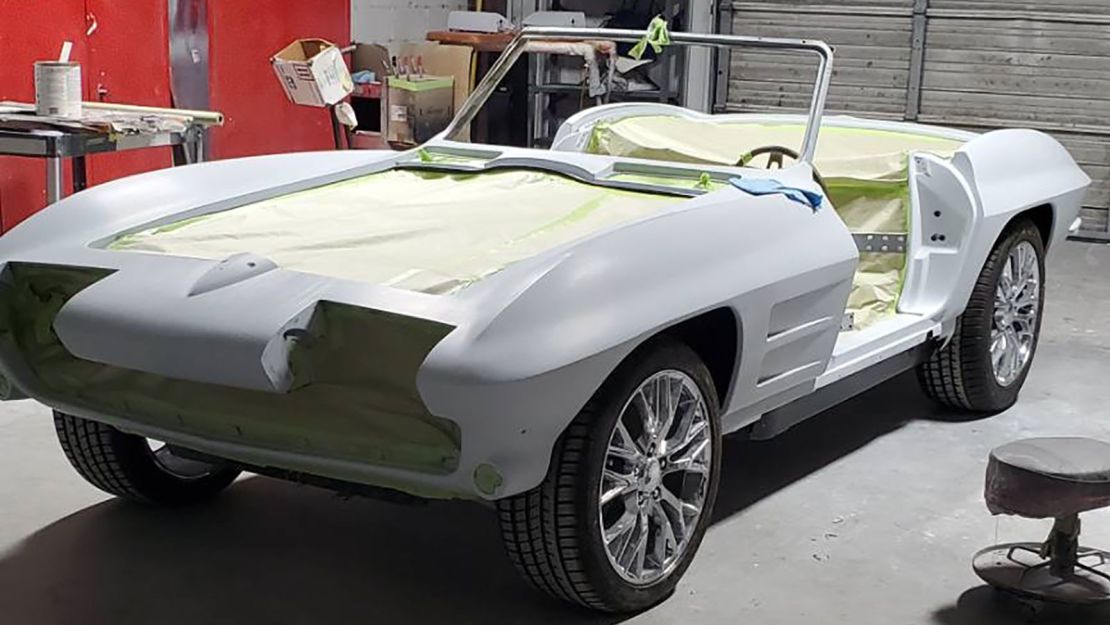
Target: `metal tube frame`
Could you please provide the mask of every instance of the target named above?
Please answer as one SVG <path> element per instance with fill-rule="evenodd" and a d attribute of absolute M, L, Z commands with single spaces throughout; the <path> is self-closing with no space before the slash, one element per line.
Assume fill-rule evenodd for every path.
<path fill-rule="evenodd" d="M 800 154 L 803 161 L 812 164 L 832 74 L 833 50 L 827 43 L 817 40 L 782 39 L 733 35 L 671 32 L 672 45 L 705 46 L 718 49 L 751 48 L 815 54 L 819 60 L 818 72 L 811 101 L 806 130 Z M 644 31 L 634 30 L 534 27 L 521 29 L 473 92 L 463 104 L 449 126 L 440 136 L 450 139 L 471 123 L 495 89 L 523 54 L 527 52 L 528 43 L 534 41 L 574 41 L 605 40 L 626 43 L 639 42 L 644 36 Z"/>

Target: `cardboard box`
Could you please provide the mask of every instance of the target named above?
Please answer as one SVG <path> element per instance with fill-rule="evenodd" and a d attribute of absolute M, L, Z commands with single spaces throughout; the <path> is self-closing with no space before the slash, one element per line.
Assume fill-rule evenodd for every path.
<path fill-rule="evenodd" d="M 393 76 L 388 79 L 387 102 L 387 140 L 392 143 L 418 144 L 429 140 L 448 126 L 454 114 L 454 78 L 450 76 L 439 76 L 425 75 L 407 77 Z"/>
<path fill-rule="evenodd" d="M 351 71 L 356 72 L 366 70 L 374 72 L 377 76 L 379 81 L 384 81 L 392 73 L 389 50 L 384 46 L 379 44 L 356 43 L 351 56 Z"/>
<path fill-rule="evenodd" d="M 271 58 L 272 65 L 289 99 L 296 104 L 322 107 L 338 103 L 353 90 L 353 82 L 340 50 L 333 43 L 320 39 L 299 39 L 280 51 Z"/>

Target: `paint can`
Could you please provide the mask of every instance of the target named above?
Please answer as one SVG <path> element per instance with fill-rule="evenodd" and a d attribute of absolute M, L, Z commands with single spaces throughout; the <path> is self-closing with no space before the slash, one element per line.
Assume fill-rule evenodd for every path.
<path fill-rule="evenodd" d="M 34 64 L 36 115 L 69 118 L 80 118 L 82 113 L 81 70 L 79 63 L 56 61 L 41 61 Z"/>

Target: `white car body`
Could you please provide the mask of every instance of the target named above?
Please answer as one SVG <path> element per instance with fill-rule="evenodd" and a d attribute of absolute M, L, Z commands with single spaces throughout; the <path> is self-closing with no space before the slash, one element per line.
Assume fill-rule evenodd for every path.
<path fill-rule="evenodd" d="M 801 122 L 954 138 L 964 143 L 950 160 L 919 152 L 910 156 L 910 224 L 904 285 L 896 314 L 859 332 L 840 331 L 859 254 L 857 242 L 833 209 L 812 209 L 779 195 L 754 196 L 731 186 L 696 194 L 655 214 L 580 238 L 514 263 L 455 294 L 435 295 L 291 270 L 251 255 L 215 260 L 104 249 L 122 234 L 397 167 L 426 168 L 417 152 L 334 152 L 253 157 L 157 171 L 94 187 L 51 206 L 0 238 L 5 285 L 12 285 L 11 266 L 39 265 L 98 268 L 108 274 L 67 299 L 50 323 L 62 345 L 76 359 L 166 379 L 272 395 L 298 394 L 297 374 L 290 365 L 297 336 L 308 336 L 321 301 L 432 323 L 445 331 L 410 373 L 426 413 L 458 426 L 457 456 L 445 471 L 423 471 L 327 452 L 296 439 L 253 439 L 249 430 L 212 435 L 191 428 L 186 414 L 177 425 L 121 413 L 46 384 L 13 341 L 0 341 L 0 371 L 11 386 L 11 397 L 28 396 L 56 409 L 233 462 L 400 490 L 420 496 L 496 500 L 535 488 L 547 474 L 554 442 L 614 369 L 641 344 L 659 333 L 699 318 L 729 319 L 732 362 L 720 369 L 721 422 L 725 433 L 752 427 L 755 436 L 770 436 L 835 402 L 908 368 L 951 336 L 989 253 L 1010 221 L 1033 210 L 1048 216 L 1045 243 L 1050 248 L 1077 229 L 1077 214 L 1090 180 L 1058 142 L 1037 130 L 1003 130 L 979 136 L 927 126 L 836 117 L 821 121 L 826 76 L 811 116 L 735 115 L 733 120 Z M 585 153 L 587 137 L 596 123 L 652 114 L 704 118 L 700 113 L 654 104 L 617 104 L 588 110 L 567 121 L 550 150 L 477 146 L 448 139 L 450 130 L 423 149 L 472 156 L 481 162 L 434 166 L 449 171 L 490 171 L 508 167 L 548 170 L 590 184 L 653 190 L 650 186 L 607 182 L 617 165 L 779 180 L 789 186 L 817 191 L 809 155 L 782 171 L 658 162 Z M 526 30 L 535 37 L 566 37 L 570 30 Z M 481 88 L 463 114 L 482 103 Z"/>

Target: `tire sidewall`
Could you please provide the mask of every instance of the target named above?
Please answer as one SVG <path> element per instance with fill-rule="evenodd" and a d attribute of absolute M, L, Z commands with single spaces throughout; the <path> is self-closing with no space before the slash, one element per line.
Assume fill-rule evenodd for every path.
<path fill-rule="evenodd" d="M 711 520 L 719 482 L 722 445 L 717 393 L 708 370 L 692 349 L 673 340 L 658 340 L 641 348 L 644 358 L 633 358 L 616 372 L 599 392 L 600 404 L 596 424 L 591 430 L 581 483 L 585 486 L 577 494 L 577 509 L 583 512 L 579 518 L 578 535 L 587 537 L 582 549 L 587 570 L 601 594 L 617 605 L 643 609 L 658 603 L 670 595 L 693 560 Z M 694 533 L 682 559 L 668 575 L 648 585 L 634 586 L 622 578 L 611 566 L 604 544 L 599 519 L 601 477 L 609 441 L 617 420 L 631 395 L 648 377 L 665 370 L 676 370 L 685 373 L 696 383 L 703 396 L 709 415 L 712 451 L 709 483 L 703 510 Z"/>
<path fill-rule="evenodd" d="M 215 466 L 210 473 L 192 478 L 184 478 L 167 471 L 156 459 L 146 438 L 138 435 L 126 433 L 109 425 L 60 412 L 54 411 L 55 426 L 62 448 L 73 467 L 89 482 L 107 493 L 142 503 L 173 507 L 187 505 L 209 499 L 232 483 L 239 474 L 238 468 L 231 466 Z"/>
<path fill-rule="evenodd" d="M 1045 248 L 1039 231 L 1032 222 L 1022 221 L 1012 227 L 993 251 L 986 268 L 989 279 L 978 284 L 972 300 L 979 298 L 974 315 L 965 315 L 961 322 L 962 340 L 974 355 L 972 359 L 964 361 L 965 366 L 970 364 L 975 368 L 974 375 L 982 380 L 982 387 L 985 392 L 984 402 L 990 410 L 1002 411 L 1015 404 L 1033 363 L 1037 351 L 1044 310 L 1045 290 Z M 1011 253 L 1022 242 L 1029 242 L 1036 252 L 1040 282 L 1038 297 L 1038 310 L 1029 358 L 1017 379 L 1008 386 L 1003 386 L 998 382 L 994 372 L 991 355 L 991 338 L 995 309 L 995 291 Z M 989 285 L 989 289 L 982 288 L 983 284 Z"/>

